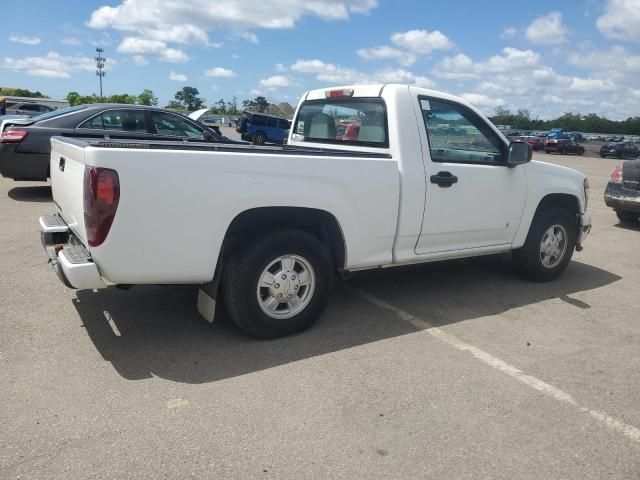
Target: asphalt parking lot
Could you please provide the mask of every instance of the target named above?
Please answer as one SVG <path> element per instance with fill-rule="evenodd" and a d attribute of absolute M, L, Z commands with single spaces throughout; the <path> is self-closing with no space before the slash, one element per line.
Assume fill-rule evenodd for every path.
<path fill-rule="evenodd" d="M 615 159 L 548 155 L 536 157 L 576 168 L 591 178 L 593 233 L 559 282 L 535 285 L 513 275 L 508 257 L 500 256 L 357 274 L 351 281 L 338 283 L 330 306 L 318 326 L 303 334 L 273 341 L 251 341 L 222 319 L 211 327 L 196 314 L 196 287 L 144 286 L 127 291 L 77 292 L 64 288 L 46 263 L 39 239 L 38 216 L 55 210 L 48 185 L 0 180 L 0 403 L 0 478 L 294 478 L 397 479 L 426 478 L 583 479 L 640 478 L 640 227 L 622 226 L 601 198 Z"/>

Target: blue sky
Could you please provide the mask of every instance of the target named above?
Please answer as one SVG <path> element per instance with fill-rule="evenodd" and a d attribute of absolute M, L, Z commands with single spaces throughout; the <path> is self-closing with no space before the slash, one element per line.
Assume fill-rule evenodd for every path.
<path fill-rule="evenodd" d="M 104 84 L 104 93 L 138 93 L 147 87 L 154 91 L 164 106 L 183 85 L 196 86 L 209 103 L 236 96 L 241 100 L 263 94 L 271 101 L 295 103 L 304 90 L 338 84 L 384 82 L 411 83 L 463 96 L 490 114 L 497 105 L 529 109 L 533 115 L 548 118 L 568 111 L 603 114 L 617 119 L 640 114 L 640 0 L 575 0 L 530 2 L 459 0 L 455 2 L 440 0 L 116 0 L 108 1 L 68 0 L 64 2 L 25 0 L 21 5 L 23 21 L 7 21 L 0 42 L 0 85 L 39 90 L 57 99 L 72 91 L 88 94 L 99 92 L 93 59 L 96 45 L 104 47 L 108 69 Z"/>

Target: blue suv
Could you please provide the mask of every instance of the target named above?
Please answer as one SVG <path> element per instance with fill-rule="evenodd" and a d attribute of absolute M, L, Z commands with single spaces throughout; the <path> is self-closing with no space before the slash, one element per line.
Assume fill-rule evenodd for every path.
<path fill-rule="evenodd" d="M 236 131 L 241 134 L 242 140 L 249 141 L 257 145 L 261 145 L 267 143 L 283 144 L 287 138 L 291 123 L 289 120 L 279 117 L 259 113 L 249 112 L 244 112 L 237 126 Z"/>

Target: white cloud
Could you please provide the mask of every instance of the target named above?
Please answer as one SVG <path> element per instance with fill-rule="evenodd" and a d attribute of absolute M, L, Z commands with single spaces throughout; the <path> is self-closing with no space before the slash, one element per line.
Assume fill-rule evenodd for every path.
<path fill-rule="evenodd" d="M 566 41 L 566 37 L 568 30 L 562 21 L 562 13 L 555 11 L 546 15 L 536 18 L 527 28 L 525 32 L 527 39 L 536 44 L 551 45 L 563 43 Z"/>
<path fill-rule="evenodd" d="M 394 44 L 407 49 L 414 53 L 424 55 L 430 53 L 435 50 L 447 50 L 452 48 L 453 44 L 448 38 L 438 30 L 431 32 L 424 30 L 412 30 L 405 32 L 392 35 L 391 40 Z"/>
<path fill-rule="evenodd" d="M 118 53 L 133 54 L 146 54 L 155 56 L 163 61 L 175 63 L 183 63 L 188 61 L 188 57 L 184 51 L 172 48 L 168 48 L 166 42 L 158 40 L 152 40 L 135 37 L 126 37 L 120 44 L 117 49 Z"/>
<path fill-rule="evenodd" d="M 494 109 L 499 106 L 504 104 L 504 100 L 501 98 L 490 97 L 486 95 L 478 93 L 464 93 L 460 96 L 475 106 L 479 108 L 485 108 Z"/>
<path fill-rule="evenodd" d="M 276 71 L 281 72 L 286 72 L 288 69 L 281 63 L 277 63 L 275 66 Z"/>
<path fill-rule="evenodd" d="M 369 60 L 392 60 L 396 61 L 403 66 L 410 66 L 415 63 L 419 56 L 428 54 L 435 50 L 447 50 L 453 47 L 453 43 L 443 34 L 439 31 L 429 32 L 425 30 L 411 30 L 406 32 L 396 33 L 391 36 L 391 42 L 395 46 L 384 45 L 366 49 L 358 49 L 357 54 L 362 58 Z"/>
<path fill-rule="evenodd" d="M 619 82 L 628 84 L 633 87 L 638 84 L 637 78 L 640 73 L 640 55 L 635 55 L 624 47 L 620 45 L 614 45 L 609 49 L 603 50 L 589 49 L 586 53 L 580 52 L 574 52 L 569 55 L 567 60 L 569 64 L 594 72 L 605 74 Z"/>
<path fill-rule="evenodd" d="M 326 20 L 346 20 L 353 14 L 365 14 L 377 6 L 377 0 L 260 0 L 223 0 L 219 1 L 201 0 L 121 0 L 115 6 L 105 5 L 93 11 L 86 25 L 95 29 L 115 29 L 145 40 L 159 41 L 168 44 L 197 44 L 216 47 L 222 44 L 209 42 L 209 32 L 220 30 L 239 32 L 241 37 L 250 42 L 257 43 L 257 35 L 248 31 L 255 28 L 279 29 L 292 28 L 304 16 L 316 16 Z M 174 62 L 176 55 L 168 55 Z"/>
<path fill-rule="evenodd" d="M 237 76 L 232 70 L 220 67 L 216 67 L 206 70 L 203 75 L 207 77 L 224 78 L 229 78 Z"/>
<path fill-rule="evenodd" d="M 82 46 L 82 43 L 78 38 L 74 37 L 66 37 L 61 40 L 63 44 L 71 46 Z"/>
<path fill-rule="evenodd" d="M 9 40 L 11 42 L 15 43 L 19 43 L 29 45 L 36 45 L 40 43 L 41 39 L 38 37 L 34 36 L 14 35 L 10 35 Z"/>
<path fill-rule="evenodd" d="M 434 75 L 443 78 L 451 80 L 465 80 L 480 79 L 484 74 L 491 73 L 498 73 L 515 72 L 519 70 L 527 70 L 539 64 L 540 59 L 540 55 L 532 50 L 521 50 L 509 47 L 503 49 L 501 54 L 493 56 L 483 62 L 475 62 L 465 54 L 461 53 L 451 57 L 445 57 L 436 67 L 433 71 Z"/>
<path fill-rule="evenodd" d="M 358 49 L 357 54 L 362 58 L 369 60 L 394 60 L 404 66 L 410 66 L 417 60 L 417 56 L 415 54 L 389 46 L 380 46 L 367 49 Z"/>
<path fill-rule="evenodd" d="M 185 82 L 189 79 L 186 75 L 177 73 L 176 72 L 172 70 L 169 75 L 169 80 L 180 82 Z"/>
<path fill-rule="evenodd" d="M 434 82 L 423 76 L 418 76 L 412 73 L 402 69 L 387 69 L 372 73 L 366 73 L 338 65 L 327 63 L 317 59 L 312 60 L 299 60 L 291 66 L 291 70 L 302 73 L 313 74 L 317 80 L 331 84 L 366 84 L 389 83 L 398 83 L 411 84 L 426 87 L 430 87 L 434 86 Z"/>
<path fill-rule="evenodd" d="M 252 89 L 249 93 L 250 95 L 261 96 L 263 95 L 263 92 L 258 89 Z"/>
<path fill-rule="evenodd" d="M 275 88 L 286 87 L 290 86 L 292 82 L 290 78 L 280 75 L 276 75 L 267 78 L 261 79 L 259 83 L 262 87 L 271 88 Z"/>
<path fill-rule="evenodd" d="M 627 41 L 640 42 L 640 2 L 637 0 L 607 0 L 603 15 L 598 18 L 596 22 L 596 26 L 602 34 L 609 38 Z"/>
<path fill-rule="evenodd" d="M 84 71 L 92 73 L 95 69 L 95 63 L 94 59 L 89 57 L 67 56 L 62 56 L 55 52 L 50 52 L 44 57 L 34 57 L 18 58 L 6 57 L 3 61 L 2 67 L 15 71 L 26 72 L 27 75 L 48 77 L 55 78 L 70 78 L 72 73 Z"/>
<path fill-rule="evenodd" d="M 250 43 L 257 44 L 259 43 L 259 40 L 256 34 L 252 32 L 246 32 L 246 31 L 238 34 L 239 37 Z"/>
<path fill-rule="evenodd" d="M 132 58 L 133 62 L 137 65 L 140 66 L 144 66 L 148 65 L 149 62 L 148 61 L 144 56 L 138 55 L 134 55 Z"/>
<path fill-rule="evenodd" d="M 514 38 L 517 34 L 518 30 L 514 27 L 505 27 L 501 35 L 501 38 L 509 39 Z"/>

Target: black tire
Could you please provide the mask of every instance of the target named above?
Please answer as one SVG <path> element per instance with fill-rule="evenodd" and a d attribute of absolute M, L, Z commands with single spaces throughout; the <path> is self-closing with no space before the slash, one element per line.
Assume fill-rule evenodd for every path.
<path fill-rule="evenodd" d="M 545 148 L 545 153 L 549 154 L 552 152 L 550 150 L 546 149 Z"/>
<path fill-rule="evenodd" d="M 333 273 L 331 258 L 325 246 L 314 236 L 304 231 L 295 229 L 288 229 L 266 233 L 260 240 L 242 245 L 233 252 L 226 263 L 223 279 L 223 299 L 230 318 L 242 331 L 251 336 L 262 339 L 281 337 L 306 330 L 317 321 L 326 307 L 333 282 Z M 265 313 L 258 302 L 257 287 L 264 270 L 275 260 L 284 255 L 296 255 L 305 259 L 312 266 L 315 276 L 315 286 L 308 304 L 301 311 L 291 318 L 273 318 Z"/>
<path fill-rule="evenodd" d="M 566 210 L 556 207 L 546 207 L 536 213 L 524 245 L 513 253 L 514 266 L 524 277 L 532 281 L 543 282 L 554 280 L 565 270 L 571 259 L 575 249 L 577 230 L 576 217 Z M 559 225 L 563 227 L 567 237 L 563 254 L 557 264 L 551 268 L 544 266 L 541 258 L 540 247 L 546 232 L 554 225 Z"/>
<path fill-rule="evenodd" d="M 601 159 L 602 158 L 606 158 L 606 155 L 602 154 L 600 154 Z"/>
<path fill-rule="evenodd" d="M 577 153 L 579 154 L 577 155 L 584 155 L 585 151 L 585 149 L 581 147 L 582 148 L 579 148 Z"/>
<path fill-rule="evenodd" d="M 252 140 L 253 144 L 258 145 L 264 145 L 266 141 L 266 135 L 262 132 L 256 132 L 254 135 Z"/>
<path fill-rule="evenodd" d="M 640 214 L 635 212 L 620 210 L 616 210 L 616 214 L 618 218 L 621 222 L 628 223 L 633 223 L 638 221 L 640 217 Z"/>

